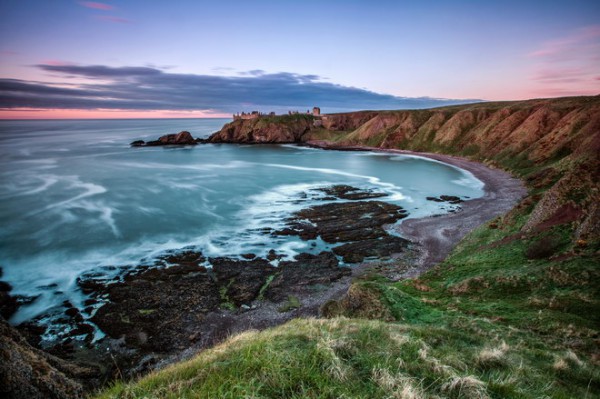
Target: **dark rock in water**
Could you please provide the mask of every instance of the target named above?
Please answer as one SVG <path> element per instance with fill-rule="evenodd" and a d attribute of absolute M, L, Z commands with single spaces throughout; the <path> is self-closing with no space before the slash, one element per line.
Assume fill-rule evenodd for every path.
<path fill-rule="evenodd" d="M 382 237 L 388 235 L 381 226 L 392 223 L 407 216 L 406 211 L 401 207 L 381 201 L 356 201 L 358 202 L 335 203 L 316 206 L 296 212 L 289 222 L 290 230 L 281 231 L 285 234 L 294 233 L 304 239 L 311 239 L 320 236 L 325 241 L 329 243 L 355 241 Z"/>
<path fill-rule="evenodd" d="M 279 254 L 277 254 L 275 250 L 271 249 L 266 256 L 267 260 L 272 261 L 283 258 L 283 255 Z"/>
<path fill-rule="evenodd" d="M 17 311 L 20 305 L 16 297 L 10 295 L 10 291 L 12 290 L 12 286 L 5 282 L 0 281 L 0 315 L 5 318 L 8 319 Z"/>
<path fill-rule="evenodd" d="M 454 204 L 462 203 L 463 201 L 462 199 L 456 196 L 442 195 L 439 197 L 444 201 Z"/>
<path fill-rule="evenodd" d="M 82 323 L 77 325 L 77 327 L 70 332 L 69 335 L 73 336 L 86 335 L 90 335 L 94 333 L 94 327 L 91 325 L 86 323 Z"/>
<path fill-rule="evenodd" d="M 21 306 L 29 304 L 34 302 L 39 296 L 10 295 L 10 291 L 12 290 L 12 286 L 6 282 L 0 281 L 0 316 L 4 317 L 5 319 L 9 319 Z M 2 270 L 0 267 L 0 278 L 2 275 Z"/>
<path fill-rule="evenodd" d="M 160 137 L 158 141 L 164 145 L 194 145 L 198 143 L 196 141 L 188 131 L 183 131 L 176 134 L 171 134 L 165 135 Z"/>
<path fill-rule="evenodd" d="M 83 294 L 88 294 L 96 292 L 101 290 L 105 288 L 106 281 L 99 279 L 83 277 L 78 277 L 76 281 L 78 285 L 82 290 Z"/>
<path fill-rule="evenodd" d="M 97 304 L 99 302 L 96 299 L 92 298 L 84 300 L 84 304 L 85 306 L 89 306 Z"/>
<path fill-rule="evenodd" d="M 182 265 L 199 266 L 199 264 L 204 262 L 206 259 L 201 252 L 191 251 L 192 250 L 174 253 L 158 258 L 164 260 L 170 264 L 178 265 Z"/>
<path fill-rule="evenodd" d="M 187 131 L 183 131 L 175 134 L 168 134 L 160 137 L 158 140 L 145 142 L 142 140 L 137 140 L 129 144 L 133 147 L 150 146 L 177 145 L 194 145 L 198 144 L 198 141 L 192 137 L 192 135 Z"/>
<path fill-rule="evenodd" d="M 78 309 L 74 307 L 69 307 L 65 312 L 66 315 L 70 317 L 75 317 L 80 314 Z"/>
<path fill-rule="evenodd" d="M 401 207 L 381 201 L 358 201 L 354 202 L 332 203 L 304 209 L 295 213 L 291 219 L 287 221 L 288 227 L 274 233 L 278 235 L 296 235 L 306 240 L 321 237 L 325 242 L 332 243 L 342 242 L 346 243 L 333 249 L 334 253 L 342 257 L 344 262 L 351 263 L 361 262 L 367 257 L 380 257 L 402 252 L 408 246 L 408 241 L 398 237 L 391 236 L 384 230 L 383 226 L 397 221 L 408 216 L 407 212 Z M 341 194 L 354 191 L 350 186 L 338 186 Z"/>
<path fill-rule="evenodd" d="M 256 255 L 252 253 L 243 253 L 245 254 L 241 254 L 241 256 L 242 258 L 250 260 L 256 258 Z"/>
<path fill-rule="evenodd" d="M 339 267 L 339 263 L 336 257 L 330 252 L 323 252 L 317 255 L 303 253 L 296 256 L 294 261 L 282 261 L 278 267 L 278 272 L 265 291 L 265 297 L 271 300 L 280 301 L 285 299 L 299 289 L 318 284 L 328 284 L 343 277 L 351 274 L 351 269 Z"/>
<path fill-rule="evenodd" d="M 426 197 L 426 200 L 436 202 L 442 202 L 444 201 L 437 197 L 428 197 L 430 196 Z"/>
<path fill-rule="evenodd" d="M 383 197 L 387 196 L 387 194 L 382 192 L 376 192 L 372 190 L 367 190 L 361 189 L 346 185 L 335 185 L 330 187 L 324 188 L 315 189 L 315 191 L 320 191 L 326 193 L 329 197 L 322 198 L 325 200 L 329 200 L 337 198 L 341 199 L 352 200 L 362 200 Z"/>
<path fill-rule="evenodd" d="M 427 200 L 437 202 L 447 202 L 452 204 L 456 204 L 464 202 L 460 197 L 447 195 L 442 195 L 438 198 L 439 197 L 426 197 Z"/>
<path fill-rule="evenodd" d="M 335 254 L 343 257 L 344 262 L 351 263 L 355 263 L 362 262 L 367 257 L 376 257 L 380 258 L 403 252 L 407 247 L 410 242 L 408 240 L 398 237 L 388 235 L 380 238 L 358 241 L 345 244 L 332 249 Z"/>

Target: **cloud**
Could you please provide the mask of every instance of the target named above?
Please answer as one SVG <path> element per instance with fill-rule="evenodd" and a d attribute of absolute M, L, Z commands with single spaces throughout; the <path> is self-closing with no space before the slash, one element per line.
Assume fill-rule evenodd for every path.
<path fill-rule="evenodd" d="M 85 77 L 102 79 L 107 78 L 132 77 L 137 77 L 145 75 L 155 75 L 164 73 L 160 70 L 152 67 L 111 67 L 99 65 L 79 66 L 74 64 L 60 63 L 38 64 L 36 67 L 48 72 L 53 72 L 71 75 L 76 75 Z"/>
<path fill-rule="evenodd" d="M 531 79 L 538 86 L 537 93 L 543 95 L 550 93 L 572 93 L 581 95 L 586 94 L 596 94 L 600 91 L 600 87 L 596 78 L 600 72 L 600 25 L 594 25 L 578 29 L 563 37 L 545 42 L 536 50 L 528 54 L 529 58 L 535 61 L 532 72 Z"/>
<path fill-rule="evenodd" d="M 232 112 L 256 110 L 282 112 L 289 110 L 304 110 L 317 104 L 326 112 L 339 112 L 364 109 L 393 109 L 424 108 L 469 102 L 474 100 L 459 100 L 399 97 L 325 82 L 317 75 L 305 75 L 287 72 L 271 73 L 256 70 L 232 76 L 223 76 L 169 73 L 153 67 L 113 67 L 101 65 L 69 65 L 39 64 L 36 68 L 67 78 L 71 77 L 84 78 L 86 83 L 54 84 L 12 79 L 0 79 L 0 108 L 101 109 L 154 110 Z"/>
<path fill-rule="evenodd" d="M 115 8 L 114 7 L 108 4 L 96 2 L 92 2 L 84 1 L 79 3 L 85 7 L 93 9 L 107 11 L 112 10 Z"/>
<path fill-rule="evenodd" d="M 574 55 L 578 55 L 583 51 L 587 51 L 594 48 L 598 49 L 598 41 L 600 38 L 600 25 L 594 25 L 581 28 L 562 38 L 545 42 L 540 48 L 530 53 L 529 56 L 536 58 L 551 58 L 557 60 L 571 59 Z"/>

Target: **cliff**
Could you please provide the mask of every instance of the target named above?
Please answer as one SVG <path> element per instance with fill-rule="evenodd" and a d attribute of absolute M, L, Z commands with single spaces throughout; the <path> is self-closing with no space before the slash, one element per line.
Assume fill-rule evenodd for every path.
<path fill-rule="evenodd" d="M 131 383 L 117 382 L 110 390 L 100 394 L 100 398 L 162 397 L 174 392 L 183 397 L 396 397 L 509 398 L 542 397 L 567 398 L 600 397 L 600 351 L 597 343 L 600 330 L 600 290 L 599 196 L 600 96 L 478 104 L 414 111 L 370 111 L 328 115 L 318 124 L 298 126 L 290 120 L 232 123 L 211 137 L 211 142 L 303 142 L 324 147 L 402 149 L 443 153 L 465 157 L 511 171 L 525 181 L 529 193 L 513 210 L 482 225 L 465 237 L 444 261 L 416 278 L 394 281 L 385 276 L 385 267 L 401 270 L 407 266 L 402 261 L 376 264 L 367 274 L 357 277 L 342 299 L 326 302 L 321 308 L 321 319 L 296 319 L 276 328 L 239 334 L 218 346 Z"/>
<path fill-rule="evenodd" d="M 420 151 L 429 151 L 468 155 L 483 159 L 502 159 L 516 156 L 535 163 L 544 162 L 553 157 L 560 157 L 582 149 L 587 152 L 600 146 L 597 134 L 600 128 L 600 96 L 510 102 L 481 103 L 424 110 L 365 112 L 327 115 L 323 127 L 327 130 L 348 132 L 336 142 L 342 146 L 367 144 L 382 148 L 399 148 Z"/>
<path fill-rule="evenodd" d="M 302 138 L 313 126 L 313 116 L 306 114 L 295 114 L 293 115 L 273 116 L 250 119 L 239 119 L 227 124 L 218 132 L 209 137 L 208 142 L 217 143 L 295 143 L 300 142 Z"/>
<path fill-rule="evenodd" d="M 4 318 L 0 316 L 0 393 L 2 397 L 14 399 L 57 398 L 82 398 L 84 394 L 84 388 L 79 381 L 93 379 L 99 374 L 96 369 L 75 364 L 56 357 L 31 346 L 19 332 L 8 324 Z"/>
<path fill-rule="evenodd" d="M 575 222 L 573 239 L 597 241 L 600 237 L 600 217 L 598 185 L 600 173 L 600 96 L 470 104 L 423 110 L 387 111 L 365 111 L 324 115 L 321 123 L 315 123 L 309 115 L 301 115 L 233 121 L 209 138 L 209 142 L 270 143 L 306 142 L 337 148 L 366 146 L 384 149 L 399 149 L 459 155 L 506 169 L 526 179 L 534 195 L 529 200 L 536 203 L 527 223 L 523 227 L 524 232 L 550 228 L 554 225 Z"/>

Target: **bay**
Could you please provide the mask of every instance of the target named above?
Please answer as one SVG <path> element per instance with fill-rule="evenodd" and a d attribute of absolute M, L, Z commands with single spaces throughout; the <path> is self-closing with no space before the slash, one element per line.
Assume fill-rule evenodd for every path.
<path fill-rule="evenodd" d="M 236 256 L 250 252 L 263 257 L 272 249 L 290 258 L 301 252 L 318 252 L 330 248 L 323 241 L 307 242 L 295 237 L 271 237 L 264 229 L 277 229 L 292 212 L 312 205 L 325 203 L 314 190 L 338 184 L 388 193 L 381 199 L 404 207 L 412 218 L 448 212 L 453 206 L 425 200 L 427 196 L 451 195 L 472 198 L 483 196 L 483 183 L 468 172 L 447 164 L 419 157 L 383 153 L 326 151 L 290 145 L 236 145 L 214 144 L 189 147 L 164 147 L 130 148 L 129 143 L 135 140 L 152 140 L 164 134 L 188 130 L 195 137 L 205 138 L 226 123 L 226 119 L 164 119 L 160 120 L 78 120 L 0 121 L 0 265 L 3 269 L 2 279 L 13 286 L 13 294 L 36 297 L 35 301 L 21 308 L 10 321 L 17 324 L 59 307 L 66 299 L 80 308 L 85 298 L 77 288 L 76 279 L 85 273 L 114 274 L 125 268 L 143 264 L 152 264 L 152 260 L 166 251 L 192 247 L 207 256 Z"/>

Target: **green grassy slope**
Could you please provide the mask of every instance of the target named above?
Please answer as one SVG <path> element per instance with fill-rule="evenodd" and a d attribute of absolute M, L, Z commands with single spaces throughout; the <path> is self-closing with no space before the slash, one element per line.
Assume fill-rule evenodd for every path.
<path fill-rule="evenodd" d="M 449 115 L 430 133 L 422 126 L 433 117 L 429 110 L 395 116 L 387 122 L 372 120 L 349 132 L 319 132 L 337 142 L 455 153 L 508 169 L 525 180 L 530 192 L 514 210 L 476 229 L 466 237 L 443 263 L 416 279 L 395 282 L 373 273 L 356 280 L 343 300 L 323 305 L 324 319 L 297 320 L 266 331 L 245 333 L 201 354 L 189 361 L 177 364 L 132 383 L 119 383 L 97 396 L 104 398 L 178 397 L 353 398 L 600 398 L 600 246 L 598 238 L 598 118 L 596 97 L 547 103 L 516 105 L 507 113 L 505 103 L 484 104 L 443 108 Z M 519 127 L 531 123 L 546 127 L 524 147 L 514 143 L 494 146 L 494 136 L 470 112 L 484 112 L 480 119 L 501 124 L 504 120 L 495 113 L 506 112 L 505 118 L 527 109 L 511 129 L 505 133 L 520 138 Z M 407 138 L 406 116 L 419 134 Z"/>

